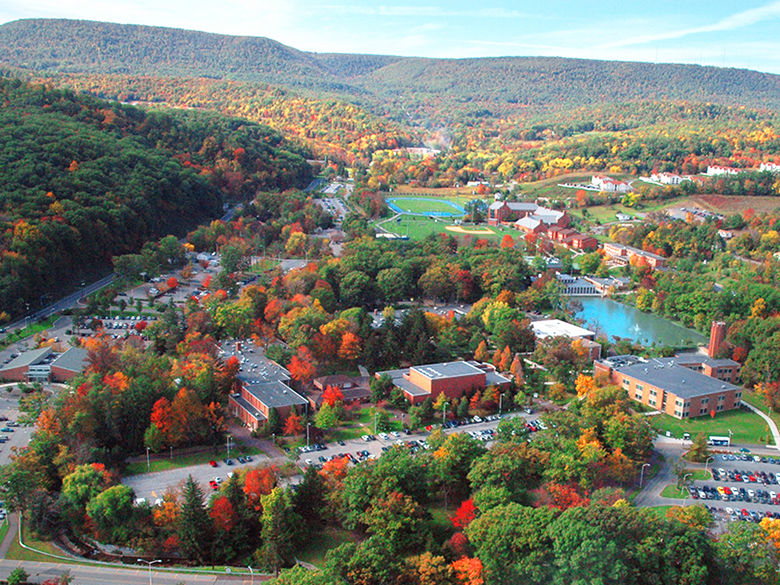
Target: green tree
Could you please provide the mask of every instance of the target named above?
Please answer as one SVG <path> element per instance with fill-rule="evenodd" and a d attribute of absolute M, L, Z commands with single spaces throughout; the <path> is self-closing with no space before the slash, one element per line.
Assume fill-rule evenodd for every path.
<path fill-rule="evenodd" d="M 86 511 L 96 528 L 103 541 L 123 544 L 127 543 L 132 533 L 133 526 L 132 521 L 134 514 L 134 504 L 135 496 L 131 487 L 124 485 L 116 485 L 105 490 L 90 500 L 86 507 Z"/>
<path fill-rule="evenodd" d="M 29 576 L 27 572 L 21 567 L 17 567 L 10 573 L 7 579 L 8 585 L 23 585 L 26 583 Z"/>
<path fill-rule="evenodd" d="M 183 501 L 180 512 L 177 518 L 177 534 L 182 552 L 189 558 L 197 560 L 200 564 L 204 564 L 210 555 L 212 540 L 212 526 L 203 502 L 204 495 L 200 487 L 190 475 L 187 479 L 183 491 Z"/>
<path fill-rule="evenodd" d="M 282 488 L 276 487 L 270 493 L 261 498 L 263 512 L 261 521 L 262 525 L 261 536 L 263 543 L 258 555 L 263 566 L 276 572 L 283 566 L 293 561 L 293 555 L 300 533 L 301 525 L 301 519 L 296 512 L 294 504 L 289 491 Z"/>

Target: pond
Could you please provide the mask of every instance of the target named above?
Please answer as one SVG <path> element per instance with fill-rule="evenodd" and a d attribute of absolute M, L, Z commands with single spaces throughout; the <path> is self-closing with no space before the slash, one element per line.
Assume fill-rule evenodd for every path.
<path fill-rule="evenodd" d="M 616 336 L 633 340 L 647 346 L 654 344 L 676 347 L 690 347 L 707 342 L 707 337 L 698 332 L 651 313 L 645 313 L 632 306 L 617 302 L 611 299 L 598 297 L 576 297 L 583 307 L 575 313 L 575 317 L 584 320 L 588 328 L 606 336 L 611 340 Z"/>

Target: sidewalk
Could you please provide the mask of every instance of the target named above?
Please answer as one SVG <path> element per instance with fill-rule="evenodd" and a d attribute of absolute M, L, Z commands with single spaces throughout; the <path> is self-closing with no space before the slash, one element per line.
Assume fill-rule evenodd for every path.
<path fill-rule="evenodd" d="M 743 401 L 742 404 L 743 405 L 766 421 L 773 436 L 774 445 L 767 445 L 768 448 L 780 449 L 780 433 L 773 419 L 759 409 L 748 403 Z"/>

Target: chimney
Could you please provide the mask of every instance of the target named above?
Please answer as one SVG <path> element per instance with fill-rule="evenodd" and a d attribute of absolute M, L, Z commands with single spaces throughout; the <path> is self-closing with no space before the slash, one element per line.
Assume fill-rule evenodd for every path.
<path fill-rule="evenodd" d="M 710 358 L 714 358 L 719 352 L 724 345 L 726 334 L 726 326 L 725 322 L 719 321 L 713 321 L 711 327 L 710 338 L 707 352 Z"/>

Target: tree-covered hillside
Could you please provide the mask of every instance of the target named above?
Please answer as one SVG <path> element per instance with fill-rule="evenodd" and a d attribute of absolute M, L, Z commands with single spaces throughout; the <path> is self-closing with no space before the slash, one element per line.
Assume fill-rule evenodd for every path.
<path fill-rule="evenodd" d="M 229 36 L 167 28 L 65 20 L 38 19 L 16 21 L 0 26 L 0 63 L 33 71 L 193 77 L 212 77 L 258 81 L 338 94 L 372 103 L 395 104 L 399 109 L 423 103 L 434 109 L 430 117 L 487 106 L 493 109 L 514 105 L 588 104 L 651 99 L 702 101 L 780 108 L 780 76 L 747 70 L 683 65 L 616 62 L 541 57 L 531 58 L 429 59 L 363 55 L 339 55 L 302 52 L 266 38 Z"/>
<path fill-rule="evenodd" d="M 113 255 L 137 250 L 148 240 L 169 233 L 182 233 L 202 221 L 220 215 L 224 198 L 247 199 L 259 190 L 280 189 L 304 184 L 310 173 L 302 155 L 287 150 L 281 137 L 267 128 L 241 120 L 194 112 L 157 113 L 13 80 L 0 80 L 0 166 L 3 170 L 0 200 L 0 310 L 18 315 L 28 303 L 37 308 L 44 294 L 56 295 L 70 284 L 109 266 Z"/>

